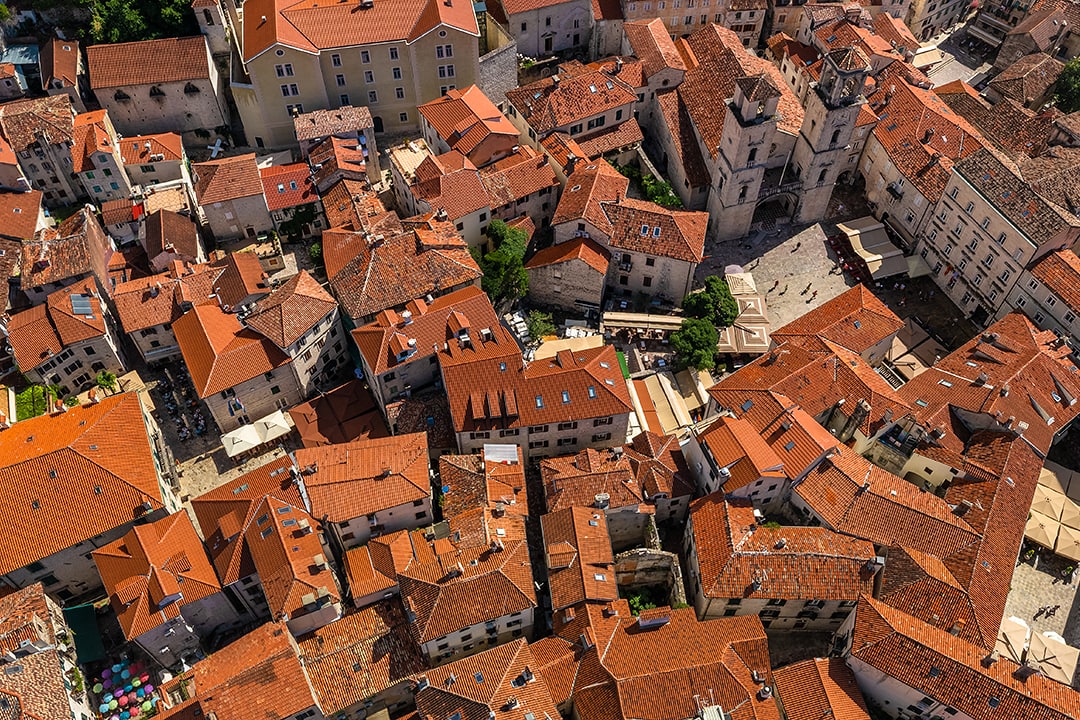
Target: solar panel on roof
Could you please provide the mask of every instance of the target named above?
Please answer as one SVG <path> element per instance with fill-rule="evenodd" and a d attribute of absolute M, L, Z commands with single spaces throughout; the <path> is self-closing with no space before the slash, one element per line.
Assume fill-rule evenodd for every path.
<path fill-rule="evenodd" d="M 90 296 L 78 294 L 74 294 L 70 296 L 73 314 L 93 317 L 93 311 L 90 302 Z"/>

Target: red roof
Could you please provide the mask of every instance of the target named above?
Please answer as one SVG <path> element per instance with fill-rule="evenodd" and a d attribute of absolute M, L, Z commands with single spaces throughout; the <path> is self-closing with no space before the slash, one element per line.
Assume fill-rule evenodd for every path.
<path fill-rule="evenodd" d="M 173 324 L 173 329 L 186 364 L 200 397 L 205 398 L 288 364 L 292 360 L 271 341 L 259 333 L 243 327 L 235 315 L 223 312 L 217 305 L 197 305 Z"/>
<path fill-rule="evenodd" d="M 583 158 L 579 158 L 573 171 L 569 176 L 552 220 L 552 225 L 559 225 L 563 223 L 586 220 L 603 233 L 610 236 L 613 230 L 612 224 L 601 203 L 605 202 L 618 201 L 627 196 L 629 179 L 619 173 L 606 161 L 602 159 L 587 165 Z"/>
<path fill-rule="evenodd" d="M 180 161 L 185 157 L 180 135 L 176 133 L 163 133 L 140 136 L 126 137 L 118 144 L 125 165 L 150 164 L 163 161 L 172 162 Z M 150 158 L 156 154 L 164 157 L 160 160 L 154 160 Z"/>
<path fill-rule="evenodd" d="M 280 210 L 318 202 L 319 196 L 314 184 L 310 167 L 305 163 L 294 163 L 289 165 L 271 166 L 259 170 L 267 206 L 270 211 Z"/>
<path fill-rule="evenodd" d="M 603 203 L 602 207 L 611 222 L 612 230 L 608 245 L 612 248 L 637 252 L 694 263 L 704 260 L 704 246 L 709 217 L 707 212 L 671 210 L 650 202 L 626 197 L 616 203 Z"/>
<path fill-rule="evenodd" d="M 210 56 L 206 39 L 202 34 L 189 37 L 174 37 L 143 41 L 90 46 L 86 47 L 91 86 L 95 91 L 113 88 L 210 79 Z"/>
<path fill-rule="evenodd" d="M 42 192 L 35 190 L 24 192 L 0 192 L 0 236 L 18 240 L 31 240 L 35 234 L 41 209 Z"/>
<path fill-rule="evenodd" d="M 518 132 L 514 126 L 475 84 L 463 89 L 452 89 L 440 98 L 418 106 L 417 109 L 437 135 L 453 149 L 467 156 L 493 135 L 501 135 L 511 141 L 510 145 L 517 144 Z"/>
<path fill-rule="evenodd" d="M 570 262 L 577 260 L 583 262 L 602 276 L 606 275 L 611 254 L 600 244 L 590 239 L 584 238 L 576 238 L 570 241 L 549 247 L 536 253 L 524 266 L 529 269 Z"/>
<path fill-rule="evenodd" d="M 180 511 L 150 524 L 136 526 L 123 537 L 93 552 L 94 561 L 126 638 L 132 640 L 179 616 L 183 605 L 193 603 L 221 591 L 221 586 L 188 514 Z"/>
<path fill-rule="evenodd" d="M 256 303 L 254 309 L 244 319 L 245 325 L 273 341 L 280 349 L 287 349 L 313 328 L 331 316 L 337 308 L 337 303 L 306 270 L 302 270 L 282 285 L 274 290 L 266 297 Z"/>
<path fill-rule="evenodd" d="M 666 69 L 686 71 L 686 65 L 661 18 L 654 18 L 649 20 L 635 20 L 624 23 L 623 29 L 634 55 L 642 61 L 646 75 L 650 77 Z"/>
<path fill-rule="evenodd" d="M 507 91 L 506 97 L 539 136 L 559 128 L 566 127 L 598 114 L 635 103 L 637 98 L 634 90 L 614 73 L 608 73 L 583 66 L 568 65 L 560 67 L 560 75 L 542 79 L 530 84 Z"/>
<path fill-rule="evenodd" d="M 162 492 L 147 433 L 141 402 L 136 393 L 123 393 L 102 399 L 98 403 L 21 421 L 0 433 L 0 516 L 8 537 L 0 547 L 0 573 L 8 573 L 32 562 L 123 525 L 144 513 L 162 509 Z M 78 513 L 70 512 L 74 504 L 80 508 Z"/>
<path fill-rule="evenodd" d="M 296 460 L 301 467 L 315 467 L 314 471 L 304 477 L 312 514 L 335 523 L 343 523 L 419 500 L 430 499 L 431 487 L 428 472 L 427 438 L 424 432 L 296 450 Z"/>
<path fill-rule="evenodd" d="M 291 408 L 288 412 L 305 447 L 310 447 L 349 442 L 356 439 L 386 437 L 389 433 L 382 415 L 375 403 L 371 393 L 358 379 L 352 379 L 344 384 L 318 396 L 314 399 Z"/>
<path fill-rule="evenodd" d="M 557 611 L 580 602 L 610 602 L 618 599 L 613 555 L 604 511 L 585 507 L 575 506 L 545 514 L 541 519 L 543 537 L 553 611 Z"/>
<path fill-rule="evenodd" d="M 832 657 L 806 660 L 777 669 L 774 673 L 775 686 L 789 720 L 870 720 L 866 703 L 856 681 L 855 677 L 842 658 Z"/>
<path fill-rule="evenodd" d="M 233 157 L 223 158 L 193 164 L 194 189 L 197 200 L 201 204 L 224 202 L 235 199 L 263 194 L 263 185 L 260 172 L 253 153 Z"/>
<path fill-rule="evenodd" d="M 466 455 L 442 455 L 439 460 L 440 481 L 451 490 L 443 496 L 443 516 L 450 523 L 451 535 L 459 545 L 486 545 L 494 541 L 509 541 L 525 539 L 525 523 L 529 511 L 521 449 L 515 447 L 517 461 L 512 463 L 487 459 L 486 454 Z"/>
<path fill-rule="evenodd" d="M 1080 259 L 1073 250 L 1066 248 L 1046 255 L 1034 264 L 1030 269 L 1032 276 L 1043 284 L 1049 291 L 1062 300 L 1067 307 L 1075 313 L 1080 312 Z"/>
<path fill-rule="evenodd" d="M 558 181 L 545 156 L 539 153 L 528 145 L 521 145 L 516 153 L 490 164 L 479 170 L 479 176 L 486 193 L 486 204 L 492 208 L 499 208 L 510 205 L 518 200 L 538 193 L 546 189 L 554 193 L 558 185 Z"/>
<path fill-rule="evenodd" d="M 864 285 L 861 284 L 848 290 L 784 326 L 772 332 L 773 341 L 780 342 L 792 337 L 807 336 L 823 338 L 856 353 L 863 353 L 889 337 L 895 335 L 904 325 L 903 321 Z"/>
<path fill-rule="evenodd" d="M 75 284 L 50 293 L 44 306 L 36 306 L 12 316 L 7 327 L 8 340 L 18 365 L 25 370 L 33 369 L 60 353 L 70 345 L 104 336 L 107 332 L 103 306 L 89 282 Z M 84 303 L 90 314 L 82 313 Z"/>

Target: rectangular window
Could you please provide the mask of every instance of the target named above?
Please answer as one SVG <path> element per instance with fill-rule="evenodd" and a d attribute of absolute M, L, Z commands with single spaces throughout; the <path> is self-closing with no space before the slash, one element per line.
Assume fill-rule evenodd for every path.
<path fill-rule="evenodd" d="M 337 87 L 344 87 L 346 84 L 345 76 L 342 74 L 338 74 L 335 76 Z"/>
<path fill-rule="evenodd" d="M 364 77 L 365 83 L 369 84 L 374 83 L 374 76 L 373 71 L 364 71 Z"/>
<path fill-rule="evenodd" d="M 408 113 L 404 112 L 400 112 L 402 113 L 399 113 L 399 121 L 403 123 L 409 122 L 408 121 Z"/>
<path fill-rule="evenodd" d="M 332 67 L 341 67 L 342 63 L 340 54 L 331 54 Z"/>
<path fill-rule="evenodd" d="M 370 62 L 370 53 L 366 50 L 362 50 L 360 54 L 362 63 L 366 64 Z"/>
<path fill-rule="evenodd" d="M 294 75 L 293 68 L 291 64 L 280 64 L 275 66 L 276 73 L 278 77 L 291 77 Z"/>
<path fill-rule="evenodd" d="M 405 93 L 404 88 L 398 86 L 395 90 L 395 97 L 400 100 L 405 98 Z"/>
<path fill-rule="evenodd" d="M 373 90 L 368 92 L 368 103 L 378 103 L 377 92 Z"/>
<path fill-rule="evenodd" d="M 341 106 L 346 106 L 350 104 L 350 99 L 348 94 L 343 94 L 339 96 L 339 102 Z"/>
<path fill-rule="evenodd" d="M 400 67 L 392 67 L 392 73 L 393 79 L 398 80 L 402 79 L 402 72 Z"/>

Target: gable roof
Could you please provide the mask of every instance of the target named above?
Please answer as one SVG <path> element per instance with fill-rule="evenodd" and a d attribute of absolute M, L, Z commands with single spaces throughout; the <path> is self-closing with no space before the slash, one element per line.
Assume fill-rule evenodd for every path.
<path fill-rule="evenodd" d="M 244 324 L 271 340 L 281 349 L 286 349 L 299 340 L 302 336 L 329 316 L 337 308 L 337 303 L 306 270 L 302 270 L 255 304 L 254 310 L 244 318 Z"/>
<path fill-rule="evenodd" d="M 148 257 L 152 259 L 163 253 L 172 253 L 183 259 L 194 261 L 198 259 L 201 247 L 196 223 L 190 217 L 163 209 L 159 209 L 145 218 L 145 246 Z"/>
<path fill-rule="evenodd" d="M 413 563 L 399 572 L 398 580 L 403 600 L 416 619 L 410 625 L 414 641 L 423 644 L 463 628 L 536 607 L 536 599 L 527 544 L 522 540 L 500 543 L 499 546 L 457 547 L 442 551 L 437 549 L 433 560 Z"/>
<path fill-rule="evenodd" d="M 324 232 L 323 240 L 326 255 L 340 257 L 339 271 L 331 276 L 331 284 L 336 298 L 350 317 L 357 319 L 403 305 L 412 300 L 462 285 L 476 282 L 482 274 L 463 239 L 457 233 L 452 224 L 429 217 L 420 219 L 402 232 L 380 239 L 378 235 L 370 237 L 347 230 L 335 230 Z"/>
<path fill-rule="evenodd" d="M 180 134 L 175 133 L 157 133 L 123 138 L 119 145 L 122 158 L 126 165 L 145 164 L 151 164 L 157 162 L 175 162 L 181 160 L 185 157 Z M 150 158 L 155 155 L 163 155 L 163 160 L 154 160 Z"/>
<path fill-rule="evenodd" d="M 78 69 L 80 63 L 79 44 L 77 40 L 63 40 L 54 36 L 41 45 L 40 60 L 42 88 L 47 90 L 53 87 L 54 80 L 60 82 L 62 87 L 76 87 L 77 83 Z"/>
<path fill-rule="evenodd" d="M 293 120 L 294 128 L 298 141 L 302 143 L 337 135 L 354 135 L 373 128 L 373 120 L 369 109 L 363 106 L 357 107 L 347 105 L 329 109 L 319 109 L 297 115 Z"/>
<path fill-rule="evenodd" d="M 24 372 L 34 369 L 62 352 L 70 345 L 106 335 L 104 311 L 101 301 L 86 284 L 76 284 L 53 292 L 47 297 L 45 305 L 38 305 L 12 316 L 6 327 L 8 341 L 17 364 Z M 91 314 L 81 314 L 83 302 Z M 74 310 L 78 304 L 80 311 L 79 315 Z"/>
<path fill-rule="evenodd" d="M 851 656 L 975 720 L 990 720 L 1003 717 L 1039 720 L 1063 720 L 1080 716 L 1080 692 L 1037 673 L 1024 674 L 1024 679 L 1019 679 L 1019 665 L 1004 657 L 988 663 L 986 649 L 955 637 L 947 631 L 935 628 L 869 597 L 864 597 L 859 601 L 852 639 Z"/>
<path fill-rule="evenodd" d="M 0 106 L 0 128 L 11 149 L 16 153 L 25 151 L 41 139 L 47 144 L 57 145 L 73 141 L 73 134 L 75 113 L 70 96 L 63 93 L 43 98 L 9 101 Z"/>
<path fill-rule="evenodd" d="M 312 514 L 335 523 L 342 523 L 419 500 L 430 499 L 431 487 L 428 472 L 427 433 L 415 433 L 383 438 L 360 440 L 342 444 L 300 449 L 295 452 L 298 465 L 315 469 L 304 477 Z"/>
<path fill-rule="evenodd" d="M 236 156 L 216 159 L 194 164 L 192 168 L 195 182 L 194 189 L 197 200 L 201 204 L 224 202 L 235 199 L 263 194 L 263 186 L 259 169 L 253 153 Z"/>
<path fill-rule="evenodd" d="M 538 152 L 528 145 L 521 145 L 517 152 L 479 169 L 478 175 L 486 193 L 486 204 L 494 209 L 501 208 L 521 199 L 548 189 L 554 192 L 559 183 L 545 155 Z"/>
<path fill-rule="evenodd" d="M 724 492 L 720 491 L 694 501 L 690 507 L 695 550 L 700 570 L 702 592 L 708 598 L 772 598 L 792 600 L 857 600 L 861 594 L 874 592 L 874 573 L 870 566 L 876 555 L 873 543 L 844 536 L 823 527 L 766 527 L 760 524 L 749 499 L 724 499 Z"/>
<path fill-rule="evenodd" d="M 343 443 L 366 437 L 384 437 L 389 434 L 385 422 L 375 403 L 371 393 L 360 380 L 355 378 L 309 401 L 293 407 L 288 410 L 302 443 L 306 447 Z"/>
<path fill-rule="evenodd" d="M 772 337 L 777 343 L 798 336 L 820 337 L 856 353 L 863 353 L 897 332 L 903 327 L 904 322 L 864 285 L 859 284 L 778 329 L 773 330 Z"/>
<path fill-rule="evenodd" d="M 789 720 L 870 720 L 867 706 L 854 675 L 841 658 L 831 657 L 806 660 L 779 668 L 773 673 L 776 689 Z"/>
<path fill-rule="evenodd" d="M 616 584 L 614 558 L 608 533 L 606 517 L 604 511 L 578 506 L 572 506 L 541 516 L 541 522 L 553 611 L 583 602 L 611 602 L 619 598 Z"/>
<path fill-rule="evenodd" d="M 637 20 L 625 22 L 623 28 L 633 54 L 641 60 L 646 76 L 650 77 L 666 69 L 686 71 L 686 65 L 662 20 L 658 17 L 650 20 Z"/>
<path fill-rule="evenodd" d="M 989 82 L 989 86 L 1005 97 L 1010 98 L 1021 104 L 1026 105 L 1043 96 L 1056 82 L 1064 67 L 1064 63 L 1042 52 L 1035 52 L 1011 64 Z"/>
<path fill-rule="evenodd" d="M 270 166 L 259 170 L 267 207 L 271 212 L 318 202 L 320 198 L 315 187 L 311 169 L 307 163 L 294 163 L 290 164 Z"/>
<path fill-rule="evenodd" d="M 163 324 L 174 322 L 182 316 L 186 306 L 190 304 L 211 304 L 217 301 L 211 296 L 213 283 L 221 269 L 208 264 L 194 265 L 175 263 L 166 272 L 120 283 L 115 286 L 113 293 L 114 306 L 123 331 L 129 333 Z"/>
<path fill-rule="evenodd" d="M 505 95 L 527 123 L 539 135 L 582 121 L 586 118 L 636 102 L 636 95 L 631 87 L 615 74 L 584 66 L 577 67 L 571 66 L 571 73 L 567 75 L 565 67 L 560 67 L 560 74 L 507 91 Z"/>
<path fill-rule="evenodd" d="M 74 119 L 72 132 L 73 144 L 70 151 L 72 162 L 72 171 L 78 173 L 96 169 L 93 154 L 98 153 L 112 154 L 115 148 L 113 138 L 105 121 L 108 119 L 107 110 L 99 110 L 77 114 Z"/>
<path fill-rule="evenodd" d="M 626 197 L 615 203 L 602 203 L 603 210 L 611 222 L 612 230 L 608 245 L 613 248 L 632 251 L 694 263 L 701 262 L 704 258 L 705 233 L 708 227 L 708 213 L 697 211 L 678 211 L 668 209 L 651 202 Z"/>
<path fill-rule="evenodd" d="M 627 196 L 629 179 L 616 171 L 606 160 L 600 159 L 593 163 L 586 164 L 583 158 L 579 158 L 572 173 L 567 178 L 566 187 L 563 191 L 552 219 L 552 226 L 584 219 L 606 235 L 611 235 L 613 228 L 611 221 L 604 211 L 602 202 L 618 201 Z"/>
<path fill-rule="evenodd" d="M 0 237 L 23 241 L 32 239 L 36 231 L 41 208 L 42 192 L 35 190 L 30 190 L 26 192 L 0 192 Z M 18 262 L 16 257 L 10 262 Z"/>
<path fill-rule="evenodd" d="M 94 45 L 86 47 L 91 87 L 95 91 L 104 89 L 209 79 L 211 71 L 208 44 L 203 34 L 189 37 L 180 37 L 101 45 Z"/>
<path fill-rule="evenodd" d="M 201 600 L 220 591 L 221 586 L 188 514 L 180 511 L 149 524 L 134 527 L 123 537 L 93 552 L 93 558 L 126 639 L 132 640 L 180 616 L 180 606 Z"/>
<path fill-rule="evenodd" d="M 991 105 L 972 87 L 959 80 L 933 88 L 935 93 L 953 110 L 962 116 L 999 149 L 1015 157 L 1022 155 L 1038 156 L 1045 150 L 1055 122 L 1063 117 L 1059 111 L 1052 109 L 1036 114 L 1007 97 L 995 105 Z"/>
<path fill-rule="evenodd" d="M 111 242 L 100 225 L 95 213 L 84 207 L 58 226 L 37 232 L 31 240 L 24 241 L 21 262 L 20 281 L 23 288 L 42 286 L 92 274 L 101 279 L 106 275 L 105 267 L 111 253 Z"/>
<path fill-rule="evenodd" d="M 440 482 L 451 490 L 443 495 L 443 516 L 448 521 L 453 542 L 461 546 L 474 546 L 489 545 L 494 541 L 525 539 L 525 524 L 529 511 L 521 448 L 512 445 L 501 447 L 516 454 L 516 461 L 508 461 L 503 454 L 490 459 L 487 445 L 480 454 L 460 455 L 442 455 L 439 460 Z"/>
<path fill-rule="evenodd" d="M 1067 248 L 1056 252 L 1049 253 L 1036 262 L 1029 270 L 1034 278 L 1043 284 L 1047 289 L 1064 302 L 1069 309 L 1075 313 L 1080 311 L 1080 259 L 1073 250 Z"/>
<path fill-rule="evenodd" d="M 225 312 L 216 305 L 209 304 L 195 306 L 173 324 L 173 331 L 200 398 L 204 398 L 285 365 L 293 360 L 266 337 L 242 326 L 236 316 Z"/>
<path fill-rule="evenodd" d="M 552 246 L 536 253 L 525 265 L 525 269 L 530 269 L 576 261 L 581 261 L 602 276 L 606 275 L 611 254 L 600 244 L 588 238 L 576 238 L 570 241 Z"/>
<path fill-rule="evenodd" d="M 238 308 L 245 299 L 255 297 L 259 299 L 269 293 L 270 289 L 266 274 L 256 253 L 249 251 L 231 252 L 222 261 L 214 263 L 222 268 L 215 280 L 213 289 L 221 305 L 227 309 Z"/>
<path fill-rule="evenodd" d="M 145 513 L 162 508 L 158 475 L 147 436 L 142 406 L 136 393 L 121 393 L 89 405 L 69 408 L 64 412 L 23 420 L 0 433 L 0 515 L 9 538 L 0 548 L 0 572 L 4 574 L 124 524 Z M 72 503 L 77 503 L 81 512 L 71 513 Z"/>
<path fill-rule="evenodd" d="M 393 599 L 346 613 L 338 620 L 297 639 L 298 652 L 320 706 L 327 716 L 335 716 L 398 684 L 406 682 L 410 675 L 424 670 L 427 664 L 409 634 L 405 614 L 399 600 Z"/>
<path fill-rule="evenodd" d="M 476 84 L 463 89 L 451 89 L 441 97 L 418 106 L 417 109 L 437 135 L 453 149 L 467 156 L 481 144 L 493 135 L 503 136 L 516 142 L 518 135 L 517 130 Z"/>

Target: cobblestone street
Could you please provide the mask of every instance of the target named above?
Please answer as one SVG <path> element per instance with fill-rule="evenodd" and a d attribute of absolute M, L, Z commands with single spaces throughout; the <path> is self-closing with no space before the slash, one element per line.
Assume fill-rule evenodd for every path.
<path fill-rule="evenodd" d="M 1033 633 L 1052 631 L 1058 633 L 1073 647 L 1080 647 L 1080 607 L 1077 603 L 1077 590 L 1080 584 L 1075 578 L 1066 582 L 1062 577 L 1062 570 L 1076 563 L 1055 555 L 1048 550 L 1042 550 L 1035 564 L 1023 562 L 1015 568 L 1003 618 L 1015 616 L 1027 623 Z M 1036 619 L 1035 614 L 1042 606 L 1061 606 L 1053 617 L 1047 617 L 1045 612 Z M 1074 676 L 1073 686 L 1078 684 Z"/>

